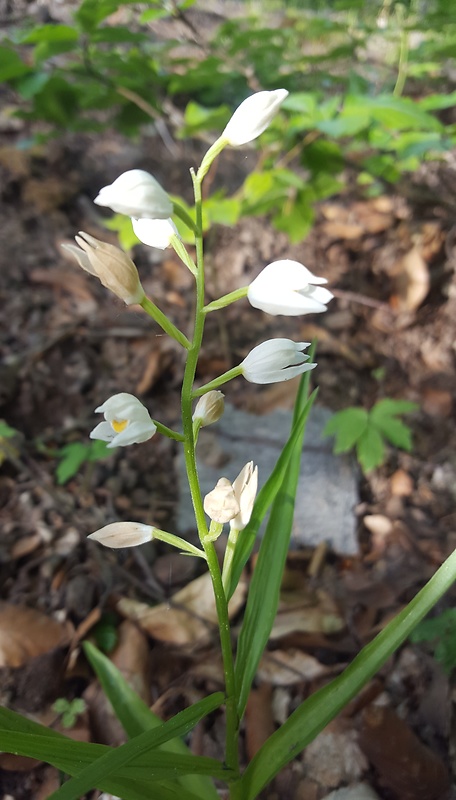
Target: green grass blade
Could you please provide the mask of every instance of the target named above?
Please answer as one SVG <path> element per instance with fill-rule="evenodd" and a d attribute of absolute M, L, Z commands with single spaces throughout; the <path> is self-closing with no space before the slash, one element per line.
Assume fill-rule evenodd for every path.
<path fill-rule="evenodd" d="M 249 693 L 259 662 L 269 637 L 278 607 L 280 587 L 292 530 L 295 499 L 298 482 L 306 420 L 316 396 L 316 390 L 307 401 L 299 418 L 302 422 L 300 436 L 296 437 L 287 468 L 280 488 L 275 497 L 267 527 L 260 548 L 257 562 L 251 581 L 246 609 L 238 643 L 238 650 L 235 668 L 239 717 L 243 716 Z M 302 394 L 297 398 L 301 404 L 304 398 Z"/>
<path fill-rule="evenodd" d="M 341 675 L 307 699 L 267 741 L 252 760 L 240 781 L 238 796 L 246 800 L 254 800 L 260 792 L 280 771 L 284 766 L 296 757 L 363 687 L 407 638 L 413 629 L 450 587 L 456 579 L 456 551 L 454 551 L 425 586 L 403 611 L 399 613 L 377 637 L 363 649 Z"/>
<path fill-rule="evenodd" d="M 162 724 L 160 718 L 151 711 L 147 705 L 134 691 L 114 664 L 90 642 L 85 642 L 83 646 L 85 654 L 96 674 L 106 695 L 113 706 L 114 712 L 130 738 L 137 736 Z M 204 776 L 192 775 L 186 777 L 185 782 L 186 788 L 194 793 L 202 800 L 218 800 L 218 794 L 211 780 Z M 164 749 L 183 755 L 188 754 L 189 750 L 181 739 L 172 739 L 164 744 Z"/>
<path fill-rule="evenodd" d="M 308 410 L 305 406 L 309 392 L 311 371 L 307 371 L 303 376 L 300 383 L 294 409 L 293 426 L 288 440 L 284 447 L 270 476 L 259 492 L 255 503 L 250 522 L 242 532 L 238 540 L 234 554 L 230 587 L 228 595 L 228 600 L 232 596 L 239 581 L 242 571 L 249 559 L 254 546 L 257 533 L 262 522 L 283 483 L 290 458 L 296 446 L 302 439 L 308 414 Z M 309 357 L 312 361 L 315 351 L 315 344 L 313 343 L 309 351 Z"/>

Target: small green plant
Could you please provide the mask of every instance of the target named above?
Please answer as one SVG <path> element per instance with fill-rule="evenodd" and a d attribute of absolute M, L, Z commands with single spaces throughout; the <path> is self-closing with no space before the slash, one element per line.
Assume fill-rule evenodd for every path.
<path fill-rule="evenodd" d="M 433 652 L 435 659 L 440 663 L 447 674 L 451 674 L 456 667 L 456 608 L 454 609 L 448 609 L 437 616 L 423 621 L 415 628 L 410 637 L 411 642 L 415 643 L 428 642 Z"/>
<path fill-rule="evenodd" d="M 19 451 L 16 445 L 20 432 L 8 425 L 4 420 L 0 420 L 0 466 L 7 460 L 14 462 L 16 462 L 19 457 Z"/>
<path fill-rule="evenodd" d="M 408 401 L 386 398 L 377 402 L 370 411 L 360 407 L 350 407 L 334 414 L 327 424 L 324 430 L 324 436 L 335 436 L 334 454 L 347 453 L 355 448 L 357 457 L 364 474 L 383 464 L 386 456 L 385 441 L 400 449 L 410 451 L 412 447 L 412 433 L 410 427 L 397 417 L 401 415 L 413 412 L 418 408 L 417 404 Z"/>
<path fill-rule="evenodd" d="M 69 729 L 74 727 L 78 718 L 86 709 L 86 702 L 81 698 L 76 698 L 70 701 L 62 697 L 55 701 L 52 707 L 55 712 L 61 715 L 61 719 L 63 727 Z"/>
<path fill-rule="evenodd" d="M 99 461 L 105 458 L 109 455 L 106 444 L 101 441 L 93 441 L 88 444 L 80 442 L 72 442 L 62 447 L 58 452 L 59 463 L 56 469 L 56 477 L 59 485 L 63 485 L 71 478 L 75 476 L 83 465 Z"/>

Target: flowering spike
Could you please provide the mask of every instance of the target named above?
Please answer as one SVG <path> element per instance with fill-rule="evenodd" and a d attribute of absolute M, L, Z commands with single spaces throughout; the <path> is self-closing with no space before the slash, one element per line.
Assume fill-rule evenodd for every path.
<path fill-rule="evenodd" d="M 123 446 L 146 441 L 154 435 L 157 429 L 145 407 L 135 396 L 127 393 L 119 393 L 111 397 L 94 411 L 104 414 L 105 420 L 97 425 L 90 434 L 90 439 L 100 439 L 109 443 L 108 448 Z"/>
<path fill-rule="evenodd" d="M 288 316 L 312 313 L 320 313 L 327 310 L 326 305 L 333 297 L 332 293 L 320 285 L 327 282 L 326 279 L 313 275 L 306 267 L 298 262 L 290 260 L 280 260 L 272 263 L 265 267 L 255 280 L 249 285 L 247 297 L 252 306 L 272 315 L 282 314 Z"/>
<path fill-rule="evenodd" d="M 143 170 L 135 169 L 124 172 L 111 184 L 102 188 L 94 201 L 98 205 L 110 208 L 114 211 L 134 218 L 161 219 L 168 219 L 173 214 L 173 205 L 168 195 L 152 175 Z"/>

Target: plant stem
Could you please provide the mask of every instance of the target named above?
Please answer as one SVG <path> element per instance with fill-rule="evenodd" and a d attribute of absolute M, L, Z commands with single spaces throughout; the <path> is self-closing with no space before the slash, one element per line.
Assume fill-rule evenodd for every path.
<path fill-rule="evenodd" d="M 222 581 L 225 593 L 228 598 L 229 589 L 230 589 L 231 576 L 234 553 L 239 533 L 239 530 L 232 528 L 229 534 L 225 552 L 222 574 Z"/>
<path fill-rule="evenodd" d="M 216 389 L 220 386 L 238 376 L 242 374 L 242 368 L 239 365 L 224 373 L 220 376 L 198 388 L 193 391 L 193 399 L 201 396 L 212 390 Z"/>
<path fill-rule="evenodd" d="M 150 299 L 145 296 L 144 297 L 140 305 L 146 313 L 155 320 L 160 327 L 186 349 L 190 349 L 190 343 L 188 339 L 166 316 Z"/>
<path fill-rule="evenodd" d="M 217 300 L 213 301 L 204 307 L 204 313 L 208 313 L 217 310 L 221 309 L 247 296 L 249 286 L 238 289 L 228 294 L 223 296 Z"/>
<path fill-rule="evenodd" d="M 184 454 L 189 485 L 199 537 L 205 552 L 213 585 L 218 619 L 226 689 L 226 765 L 239 772 L 238 748 L 238 732 L 239 724 L 236 706 L 234 667 L 227 603 L 216 553 L 213 545 L 208 539 L 208 532 L 199 483 L 196 460 L 192 413 L 193 386 L 198 358 L 201 347 L 205 321 L 204 306 L 204 266 L 203 255 L 201 178 L 196 177 L 192 170 L 195 199 L 197 235 L 196 236 L 196 298 L 195 321 L 192 341 L 189 347 L 183 381 L 181 400 L 184 439 Z"/>
<path fill-rule="evenodd" d="M 184 442 L 184 435 L 166 426 L 158 421 L 154 419 L 152 420 L 156 427 L 158 432 L 176 441 Z"/>

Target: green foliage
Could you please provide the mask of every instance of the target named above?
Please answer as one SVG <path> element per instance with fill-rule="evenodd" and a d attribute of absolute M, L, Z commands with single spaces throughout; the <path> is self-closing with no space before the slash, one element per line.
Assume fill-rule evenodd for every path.
<path fill-rule="evenodd" d="M 324 436 L 335 436 L 334 453 L 339 454 L 348 452 L 355 448 L 358 460 L 364 472 L 368 472 L 384 463 L 385 457 L 385 440 L 399 449 L 410 451 L 412 447 L 412 436 L 411 429 L 397 416 L 415 411 L 419 407 L 413 402 L 385 398 L 377 402 L 369 412 L 359 407 L 350 407 L 334 414 L 327 424 L 324 430 Z"/>
<path fill-rule="evenodd" d="M 4 461 L 8 460 L 15 461 L 19 456 L 19 452 L 15 442 L 20 436 L 20 432 L 8 425 L 5 421 L 0 419 L 0 467 Z"/>
<path fill-rule="evenodd" d="M 423 621 L 417 626 L 410 636 L 410 640 L 414 643 L 428 642 L 431 645 L 435 659 L 441 663 L 443 668 L 447 674 L 451 674 L 456 667 L 456 609 L 448 609 L 439 615 Z"/>
<path fill-rule="evenodd" d="M 70 701 L 65 698 L 58 698 L 54 703 L 52 707 L 55 712 L 61 715 L 62 724 L 66 728 L 73 728 L 78 718 L 86 709 L 85 701 L 81 698 L 76 698 Z"/>
<path fill-rule="evenodd" d="M 61 448 L 58 452 L 59 462 L 56 471 L 57 481 L 59 485 L 65 484 L 68 480 L 76 475 L 82 466 L 87 463 L 100 461 L 107 457 L 111 454 L 104 441 L 96 440 L 89 443 L 75 442 L 70 443 Z"/>
<path fill-rule="evenodd" d="M 284 86 L 290 93 L 280 113 L 261 138 L 264 154 L 256 169 L 210 220 L 232 225 L 244 215 L 269 214 L 276 229 L 285 232 L 293 243 L 303 240 L 313 225 L 315 203 L 340 192 L 347 178 L 347 167 L 355 167 L 360 192 L 372 195 L 384 190 L 385 182 L 395 184 L 423 160 L 438 159 L 456 145 L 456 125 L 442 123 L 440 112 L 456 105 L 456 97 L 444 60 L 455 53 L 456 27 L 448 4 L 418 10 L 395 3 L 380 10 L 375 4 L 357 4 L 356 21 L 353 25 L 353 4 L 337 3 L 337 12 L 328 2 L 287 4 L 276 10 L 283 16 L 280 26 L 265 8 L 249 4 L 243 17 L 223 21 L 198 55 L 174 49 L 172 41 L 158 41 L 146 24 L 181 13 L 193 4 L 193 0 L 172 4 L 158 0 L 139 10 L 131 0 L 84 0 L 67 24 L 51 23 L 15 30 L 0 46 L 0 81 L 8 82 L 21 97 L 21 116 L 47 123 L 50 135 L 61 130 L 88 131 L 110 126 L 131 137 L 153 118 L 167 117 L 162 102 L 166 96 L 183 111 L 181 126 L 171 132 L 178 138 L 220 133 L 234 108 L 251 92 L 245 75 L 249 74 L 254 85 L 268 89 Z M 129 248 L 137 242 L 130 229 L 121 227 L 122 246 Z M 112 15 L 122 4 L 126 16 L 123 25 L 114 24 Z M 407 61 L 400 48 L 406 37 Z M 379 12 L 386 26 L 378 27 Z"/>

